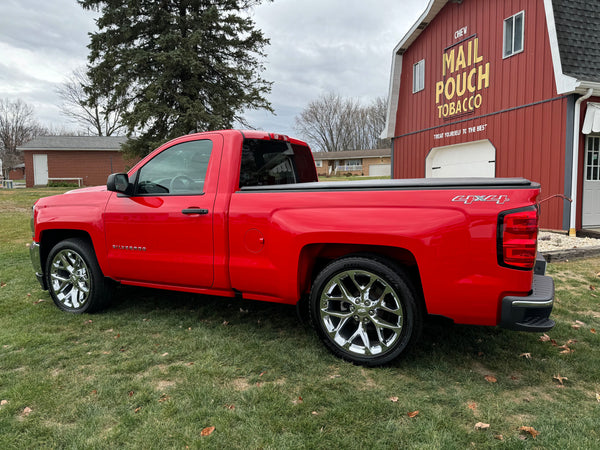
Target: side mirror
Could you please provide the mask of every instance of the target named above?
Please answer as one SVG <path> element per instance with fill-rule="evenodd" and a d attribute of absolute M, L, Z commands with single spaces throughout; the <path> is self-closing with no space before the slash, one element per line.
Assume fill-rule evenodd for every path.
<path fill-rule="evenodd" d="M 128 175 L 125 173 L 116 173 L 108 176 L 107 183 L 107 190 L 109 191 L 122 193 L 127 195 L 131 195 L 132 191 L 132 186 L 129 182 Z"/>

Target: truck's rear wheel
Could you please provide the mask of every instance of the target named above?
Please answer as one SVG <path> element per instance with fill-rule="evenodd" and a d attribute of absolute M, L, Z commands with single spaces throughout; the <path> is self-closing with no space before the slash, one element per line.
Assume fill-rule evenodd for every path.
<path fill-rule="evenodd" d="M 111 296 L 112 288 L 109 281 L 103 275 L 99 266 L 91 245 L 83 239 L 74 238 L 61 241 L 53 247 L 47 260 L 45 273 L 48 289 L 55 304 L 62 310 L 73 313 L 89 313 L 97 311 L 107 306 Z"/>
<path fill-rule="evenodd" d="M 321 340 L 335 355 L 357 364 L 372 366 L 385 364 L 396 358 L 410 346 L 420 333 L 422 325 L 422 315 L 410 284 L 400 268 L 386 260 L 375 256 L 353 256 L 337 260 L 326 266 L 316 278 L 311 291 L 310 304 L 310 318 Z"/>

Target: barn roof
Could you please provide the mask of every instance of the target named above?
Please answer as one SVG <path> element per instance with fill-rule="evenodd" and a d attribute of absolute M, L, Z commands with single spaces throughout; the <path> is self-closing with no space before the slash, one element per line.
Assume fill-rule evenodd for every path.
<path fill-rule="evenodd" d="M 552 0 L 555 22 L 563 73 L 581 80 L 600 82 L 600 2 L 585 0 Z"/>
<path fill-rule="evenodd" d="M 67 150 L 74 151 L 119 151 L 122 144 L 126 142 L 128 138 L 125 136 L 40 136 L 17 148 L 20 150 L 58 150 L 63 151 Z"/>

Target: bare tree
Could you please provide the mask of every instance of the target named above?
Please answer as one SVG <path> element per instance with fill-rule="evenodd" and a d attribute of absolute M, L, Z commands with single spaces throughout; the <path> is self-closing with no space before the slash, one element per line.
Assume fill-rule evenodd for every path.
<path fill-rule="evenodd" d="M 339 94 L 328 93 L 311 102 L 307 106 L 296 119 L 295 128 L 305 139 L 322 151 L 331 152 L 351 149 L 353 141 L 354 129 L 353 121 L 358 105 L 354 100 L 344 99 Z"/>
<path fill-rule="evenodd" d="M 307 106 L 296 119 L 295 128 L 301 136 L 321 151 L 327 152 L 349 150 L 380 148 L 386 144 L 379 139 L 379 135 L 384 127 L 387 110 L 387 101 L 383 98 L 377 98 L 367 106 L 363 106 L 355 99 L 344 99 L 339 94 L 328 93 L 311 102 Z"/>
<path fill-rule="evenodd" d="M 121 110 L 110 108 L 106 97 L 98 96 L 97 100 L 91 101 L 92 96 L 89 94 L 93 87 L 84 69 L 80 68 L 73 71 L 72 75 L 57 90 L 58 95 L 60 96 L 63 102 L 60 106 L 61 114 L 73 120 L 85 128 L 88 134 L 100 136 L 109 136 L 117 134 L 125 128 L 121 123 Z"/>
<path fill-rule="evenodd" d="M 23 162 L 23 155 L 17 148 L 44 132 L 44 128 L 35 120 L 33 108 L 25 103 L 21 100 L 12 101 L 8 99 L 0 99 L 0 158 L 3 163 L 3 170 L 7 171 L 12 169 Z"/>

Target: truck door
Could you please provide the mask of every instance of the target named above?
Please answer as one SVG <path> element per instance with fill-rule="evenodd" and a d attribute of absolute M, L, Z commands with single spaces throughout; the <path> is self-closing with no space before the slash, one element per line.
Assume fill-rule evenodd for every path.
<path fill-rule="evenodd" d="M 193 135 L 182 138 L 163 150 L 129 176 L 134 186 L 132 196 L 115 193 L 110 197 L 104 216 L 108 263 L 108 275 L 120 281 L 152 286 L 157 285 L 186 286 L 198 288 L 208 288 L 212 286 L 214 269 L 213 214 L 223 142 L 221 135 L 216 134 L 194 139 Z"/>

